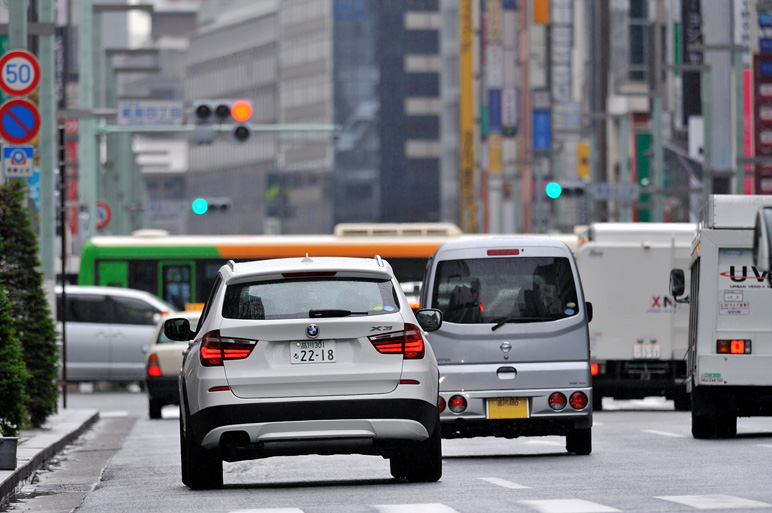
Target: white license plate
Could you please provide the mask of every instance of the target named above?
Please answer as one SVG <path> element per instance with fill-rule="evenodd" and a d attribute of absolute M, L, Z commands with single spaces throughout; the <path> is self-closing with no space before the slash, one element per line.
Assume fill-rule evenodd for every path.
<path fill-rule="evenodd" d="M 660 349 L 659 344 L 635 344 L 633 357 L 637 359 L 656 359 L 660 358 Z"/>
<path fill-rule="evenodd" d="M 332 363 L 336 361 L 335 341 L 303 341 L 292 343 L 290 351 L 290 359 L 292 364 Z"/>

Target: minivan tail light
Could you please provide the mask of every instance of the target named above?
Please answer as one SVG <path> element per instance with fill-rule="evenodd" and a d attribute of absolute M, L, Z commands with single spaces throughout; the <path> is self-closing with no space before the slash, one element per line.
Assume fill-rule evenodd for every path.
<path fill-rule="evenodd" d="M 221 366 L 225 360 L 234 360 L 243 359 L 249 356 L 257 343 L 257 340 L 244 339 L 228 337 L 221 337 L 219 330 L 213 330 L 204 335 L 201 343 L 200 356 L 201 362 L 203 366 Z"/>
<path fill-rule="evenodd" d="M 375 335 L 368 337 L 371 342 L 377 351 L 382 354 L 402 354 L 405 359 L 422 359 L 425 354 L 425 350 L 424 341 L 419 328 L 412 324 L 406 323 L 403 331 L 399 331 Z"/>
<path fill-rule="evenodd" d="M 574 392 L 570 397 L 569 403 L 571 407 L 577 410 L 583 409 L 587 406 L 589 401 L 587 395 L 582 392 Z"/>

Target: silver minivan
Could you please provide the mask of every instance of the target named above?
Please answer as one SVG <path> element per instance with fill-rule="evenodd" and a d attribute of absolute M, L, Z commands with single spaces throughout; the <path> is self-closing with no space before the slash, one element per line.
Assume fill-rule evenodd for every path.
<path fill-rule="evenodd" d="M 566 450 L 578 454 L 591 453 L 592 397 L 588 326 L 593 308 L 585 300 L 573 255 L 564 242 L 540 237 L 484 237 L 459 240 L 442 244 L 428 263 L 421 291 L 421 307 L 440 309 L 444 313 L 441 327 L 427 336 L 438 361 L 440 372 L 440 402 L 443 438 L 486 436 L 508 437 L 557 435 L 566 436 Z"/>
<path fill-rule="evenodd" d="M 158 322 L 163 314 L 176 311 L 173 306 L 147 292 L 117 287 L 67 285 L 64 296 L 67 305 L 66 316 L 66 377 L 68 381 L 145 381 L 145 350 L 150 345 Z M 56 287 L 57 305 L 57 329 L 60 346 L 62 342 L 62 319 L 65 311 L 61 284 Z"/>

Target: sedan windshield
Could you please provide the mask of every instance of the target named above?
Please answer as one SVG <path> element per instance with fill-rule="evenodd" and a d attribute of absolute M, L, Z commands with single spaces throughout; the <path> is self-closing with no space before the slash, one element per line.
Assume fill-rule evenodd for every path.
<path fill-rule="evenodd" d="M 229 285 L 226 291 L 223 309 L 223 317 L 234 319 L 280 319 L 334 317 L 341 317 L 353 315 L 375 315 L 395 312 L 399 310 L 399 303 L 394 288 L 390 280 L 349 278 L 309 279 L 298 278 L 281 280 L 244 283 Z"/>

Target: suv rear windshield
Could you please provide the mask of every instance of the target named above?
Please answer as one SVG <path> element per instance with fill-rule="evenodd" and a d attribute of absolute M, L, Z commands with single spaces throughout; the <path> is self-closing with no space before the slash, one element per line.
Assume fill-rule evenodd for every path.
<path fill-rule="evenodd" d="M 243 283 L 230 285 L 226 288 L 222 315 L 226 318 L 237 319 L 285 319 L 310 318 L 313 310 L 316 316 L 376 315 L 399 311 L 399 303 L 391 280 L 347 278 L 300 278 L 280 280 Z"/>
<path fill-rule="evenodd" d="M 577 293 L 570 263 L 567 258 L 539 257 L 516 257 L 512 258 L 489 258 L 439 261 L 434 282 L 432 307 L 442 310 L 444 321 L 464 324 L 510 322 L 531 322 L 548 321 L 572 316 L 578 314 Z"/>

